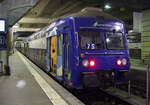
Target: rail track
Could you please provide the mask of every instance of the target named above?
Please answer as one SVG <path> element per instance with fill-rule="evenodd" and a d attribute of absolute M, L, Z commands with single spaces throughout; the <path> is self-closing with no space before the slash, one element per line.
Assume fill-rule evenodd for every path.
<path fill-rule="evenodd" d="M 84 103 L 87 105 L 133 105 L 121 99 L 110 94 L 109 94 L 103 90 L 98 88 L 90 88 L 88 89 L 80 90 L 76 90 L 72 91 L 73 94 Z"/>

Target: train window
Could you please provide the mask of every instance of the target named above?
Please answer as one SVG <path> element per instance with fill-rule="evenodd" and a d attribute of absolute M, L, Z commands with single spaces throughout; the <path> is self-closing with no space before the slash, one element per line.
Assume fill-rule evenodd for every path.
<path fill-rule="evenodd" d="M 58 56 L 61 56 L 62 54 L 62 35 L 59 35 L 58 38 Z"/>
<path fill-rule="evenodd" d="M 47 50 L 49 53 L 50 49 L 50 38 L 47 38 Z"/>
<path fill-rule="evenodd" d="M 91 30 L 80 30 L 79 34 L 80 38 L 80 43 L 81 49 L 87 49 L 94 50 L 92 49 L 98 50 L 102 49 L 102 44 L 101 33 L 99 31 Z"/>
<path fill-rule="evenodd" d="M 114 50 L 124 49 L 123 38 L 123 37 L 122 33 L 106 33 L 106 43 L 107 49 Z"/>
<path fill-rule="evenodd" d="M 63 42 L 64 46 L 68 46 L 69 44 L 68 33 L 64 33 L 66 34 L 63 34 Z"/>

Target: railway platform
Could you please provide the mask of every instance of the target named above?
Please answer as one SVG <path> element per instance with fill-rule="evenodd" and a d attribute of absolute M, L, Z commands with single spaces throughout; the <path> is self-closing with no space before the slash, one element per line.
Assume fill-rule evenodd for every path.
<path fill-rule="evenodd" d="M 146 70 L 146 64 L 141 61 L 143 60 L 137 59 L 130 59 L 131 63 L 131 69 L 134 70 L 142 70 L 142 71 Z"/>
<path fill-rule="evenodd" d="M 10 57 L 10 62 L 11 72 L 12 72 L 11 76 L 1 76 L 0 79 L 0 105 L 82 105 L 84 104 L 80 101 L 65 89 L 59 84 L 52 79 L 51 77 L 46 74 L 35 65 L 32 63 L 20 53 L 18 51 L 14 51 L 16 52 L 11 56 Z"/>

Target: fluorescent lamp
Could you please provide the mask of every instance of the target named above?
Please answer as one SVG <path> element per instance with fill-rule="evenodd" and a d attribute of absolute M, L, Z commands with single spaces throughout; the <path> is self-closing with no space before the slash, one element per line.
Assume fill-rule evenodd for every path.
<path fill-rule="evenodd" d="M 0 32 L 5 32 L 5 20 L 0 20 Z"/>
<path fill-rule="evenodd" d="M 112 7 L 108 4 L 106 4 L 105 7 L 105 9 L 110 9 Z"/>
<path fill-rule="evenodd" d="M 119 26 L 115 26 L 115 30 L 118 31 L 122 28 Z"/>

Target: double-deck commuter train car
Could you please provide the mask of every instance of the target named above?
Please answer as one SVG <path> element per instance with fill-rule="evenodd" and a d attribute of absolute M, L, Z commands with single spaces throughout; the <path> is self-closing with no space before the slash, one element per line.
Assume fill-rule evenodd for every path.
<path fill-rule="evenodd" d="M 130 65 L 129 56 L 129 52 L 127 46 L 125 27 L 123 22 L 105 13 L 98 9 L 92 8 L 87 8 L 79 12 L 70 16 L 64 17 L 51 22 L 50 24 L 39 31 L 33 34 L 24 40 L 24 50 L 21 51 L 35 63 L 52 75 L 57 79 L 62 82 L 66 85 L 70 87 L 76 88 L 89 87 L 97 87 L 102 86 L 108 83 L 115 83 L 113 84 L 123 83 L 127 82 L 125 78 L 125 74 L 129 71 Z"/>

